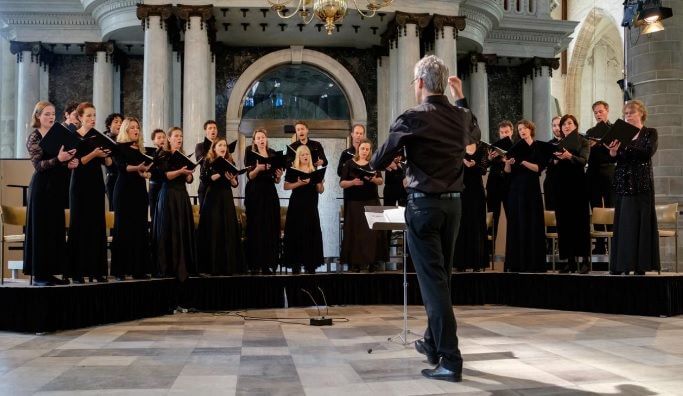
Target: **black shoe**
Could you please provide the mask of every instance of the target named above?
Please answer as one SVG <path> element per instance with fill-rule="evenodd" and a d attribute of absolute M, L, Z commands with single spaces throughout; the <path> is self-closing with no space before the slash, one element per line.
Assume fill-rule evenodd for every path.
<path fill-rule="evenodd" d="M 34 278 L 33 283 L 34 286 L 53 286 L 55 285 L 51 280 L 47 279 L 42 279 Z"/>
<path fill-rule="evenodd" d="M 146 274 L 141 274 L 143 275 L 134 275 L 132 278 L 136 280 L 148 280 L 152 278 L 150 276 Z"/>
<path fill-rule="evenodd" d="M 349 271 L 349 272 L 360 273 L 361 271 L 362 270 L 358 267 L 351 267 Z"/>
<path fill-rule="evenodd" d="M 261 274 L 264 275 L 273 275 L 274 273 L 274 272 L 267 268 L 263 268 L 265 269 L 262 269 Z"/>
<path fill-rule="evenodd" d="M 606 254 L 606 250 L 603 246 L 603 248 L 597 248 L 593 249 L 592 254 L 595 255 L 604 255 Z"/>
<path fill-rule="evenodd" d="M 423 369 L 421 372 L 423 376 L 429 379 L 433 379 L 454 382 L 462 382 L 462 374 L 448 369 L 439 364 L 433 369 Z"/>
<path fill-rule="evenodd" d="M 566 274 L 571 272 L 571 269 L 569 265 L 565 265 L 563 268 L 558 271 L 558 273 L 562 274 Z"/>
<path fill-rule="evenodd" d="M 301 273 L 301 269 L 300 266 L 296 265 L 292 267 L 292 273 L 293 275 L 297 275 Z"/>
<path fill-rule="evenodd" d="M 108 279 L 107 278 L 103 276 L 98 276 L 100 277 L 94 277 L 96 278 L 94 280 L 98 283 L 107 283 L 108 281 Z M 92 280 L 91 281 L 92 283 Z"/>
<path fill-rule="evenodd" d="M 415 343 L 415 348 L 417 352 L 426 356 L 429 363 L 436 366 L 439 362 L 439 357 L 434 347 L 430 345 L 423 340 L 416 340 Z"/>
<path fill-rule="evenodd" d="M 117 276 L 114 278 L 118 281 L 125 281 L 126 279 L 126 277 L 124 276 Z"/>
<path fill-rule="evenodd" d="M 579 272 L 581 274 L 588 274 L 590 271 L 590 267 L 588 265 L 584 264 L 583 264 Z"/>
<path fill-rule="evenodd" d="M 53 283 L 55 285 L 66 285 L 70 284 L 70 283 L 69 279 L 65 277 L 66 278 L 61 279 L 54 276 L 50 276 L 52 277 L 49 277 L 49 281 Z"/>
<path fill-rule="evenodd" d="M 624 273 L 625 272 L 615 271 L 610 271 L 609 274 L 612 275 L 623 275 Z"/>
<path fill-rule="evenodd" d="M 75 277 L 73 278 L 72 279 L 72 283 L 75 284 L 85 284 L 85 281 L 83 277 Z"/>
<path fill-rule="evenodd" d="M 640 270 L 636 270 L 635 272 L 634 270 L 634 275 L 641 275 L 641 276 L 645 275 L 645 271 Z"/>

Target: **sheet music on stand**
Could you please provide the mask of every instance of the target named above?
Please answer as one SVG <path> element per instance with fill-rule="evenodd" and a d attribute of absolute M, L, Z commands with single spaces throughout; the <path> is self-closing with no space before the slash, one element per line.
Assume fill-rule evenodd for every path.
<path fill-rule="evenodd" d="M 408 334 L 412 334 L 417 339 L 422 337 L 408 329 L 407 292 L 408 283 L 407 282 L 407 259 L 408 255 L 407 248 L 407 226 L 405 222 L 405 207 L 383 206 L 365 206 L 365 215 L 369 228 L 376 231 L 388 231 L 399 230 L 403 232 L 403 323 L 403 328 L 402 332 L 395 336 L 388 338 L 388 341 L 395 341 L 400 340 L 400 343 L 405 346 L 411 343 L 408 339 Z"/>

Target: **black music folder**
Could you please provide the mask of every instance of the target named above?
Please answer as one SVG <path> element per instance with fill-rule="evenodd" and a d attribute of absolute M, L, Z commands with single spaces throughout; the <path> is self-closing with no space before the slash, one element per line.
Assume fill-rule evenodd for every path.
<path fill-rule="evenodd" d="M 143 163 L 146 165 L 152 164 L 154 160 L 153 156 L 148 155 L 142 152 L 138 149 L 133 148 L 132 145 L 135 142 L 130 142 L 126 143 L 122 143 L 118 144 L 118 152 L 128 164 L 133 165 L 137 165 Z"/>
<path fill-rule="evenodd" d="M 512 145 L 505 155 L 506 157 L 510 159 L 514 158 L 516 161 L 518 163 L 530 157 L 532 152 L 531 147 L 525 140 L 521 139 Z"/>
<path fill-rule="evenodd" d="M 601 143 L 609 145 L 613 140 L 618 140 L 625 145 L 630 144 L 631 140 L 639 133 L 640 129 L 626 122 L 619 118 L 610 128 L 606 135 L 601 139 Z"/>
<path fill-rule="evenodd" d="M 250 163 L 255 162 L 259 164 L 267 164 L 271 165 L 271 170 L 280 169 L 284 169 L 287 167 L 286 162 L 286 156 L 282 152 L 276 151 L 273 156 L 265 157 L 256 152 L 252 150 L 247 150 L 246 155 L 246 162 Z"/>
<path fill-rule="evenodd" d="M 580 152 L 582 144 L 581 137 L 578 132 L 573 132 L 556 143 L 558 153 L 566 149 L 568 151 L 576 153 Z"/>
<path fill-rule="evenodd" d="M 494 145 L 483 141 L 479 141 L 483 147 L 489 151 L 494 151 L 498 153 L 498 154 L 502 156 L 506 155 L 507 151 L 508 150 L 503 149 L 500 147 Z"/>
<path fill-rule="evenodd" d="M 228 144 L 228 152 L 230 153 L 234 153 L 236 148 L 236 146 L 238 142 L 238 140 L 234 140 L 234 141 Z"/>
<path fill-rule="evenodd" d="M 350 169 L 351 176 L 354 178 L 358 178 L 362 180 L 376 176 L 376 172 L 375 170 L 371 170 L 365 169 L 361 167 L 354 163 L 353 163 Z"/>
<path fill-rule="evenodd" d="M 169 158 L 169 165 L 170 169 L 175 170 L 181 169 L 183 167 L 187 167 L 188 170 L 194 170 L 199 163 L 193 161 L 187 156 L 182 153 L 178 150 L 174 151 Z"/>
<path fill-rule="evenodd" d="M 558 148 L 556 144 L 551 143 L 543 141 L 536 140 L 534 143 L 534 149 L 536 153 L 538 164 L 547 164 L 552 159 L 556 159 L 554 154 L 558 152 Z"/>
<path fill-rule="evenodd" d="M 594 141 L 599 142 L 603 139 L 608 132 L 610 127 L 607 123 L 601 121 L 601 122 L 597 123 L 594 127 L 588 130 L 585 137 L 590 140 Z"/>
<path fill-rule="evenodd" d="M 290 176 L 295 179 L 299 179 L 303 180 L 310 179 L 310 183 L 317 184 L 323 181 L 326 171 L 326 167 L 321 167 L 321 168 L 309 173 L 301 171 L 297 169 L 291 167 L 287 169 L 287 176 Z"/>
<path fill-rule="evenodd" d="M 80 136 L 76 133 L 71 131 L 60 123 L 55 123 L 41 140 L 38 145 L 43 149 L 43 151 L 52 156 L 57 156 L 62 146 L 64 147 L 64 151 L 68 151 L 74 149 L 78 149 L 80 146 L 85 144 Z"/>
<path fill-rule="evenodd" d="M 240 175 L 250 170 L 249 166 L 248 168 L 238 169 L 234 164 L 222 157 L 219 157 L 210 164 L 211 168 L 216 172 L 223 174 L 227 172 L 233 175 Z"/>

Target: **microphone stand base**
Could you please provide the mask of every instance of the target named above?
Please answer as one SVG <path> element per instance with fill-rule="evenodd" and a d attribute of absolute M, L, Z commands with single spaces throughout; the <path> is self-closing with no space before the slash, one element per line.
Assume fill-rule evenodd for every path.
<path fill-rule="evenodd" d="M 310 318 L 310 323 L 308 323 L 312 326 L 332 326 L 333 322 L 331 318 L 326 318 L 322 317 L 320 318 Z"/>

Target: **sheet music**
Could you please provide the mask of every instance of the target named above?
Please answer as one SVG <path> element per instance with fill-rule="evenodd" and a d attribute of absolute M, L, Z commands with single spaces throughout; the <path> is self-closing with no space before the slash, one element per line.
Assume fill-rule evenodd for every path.
<path fill-rule="evenodd" d="M 397 208 L 385 209 L 381 212 L 377 212 L 365 211 L 366 220 L 370 229 L 376 229 L 375 225 L 377 224 L 381 229 L 382 225 L 395 224 L 405 224 L 405 207 L 395 207 Z"/>
<path fill-rule="evenodd" d="M 376 223 L 381 223 L 386 222 L 386 219 L 384 213 L 366 212 L 365 211 L 365 216 L 368 223 L 369 228 L 373 230 L 375 222 Z"/>
<path fill-rule="evenodd" d="M 389 209 L 385 210 L 383 214 L 386 218 L 386 221 L 392 223 L 401 223 L 405 221 L 405 207 L 399 207 L 393 209 Z"/>

